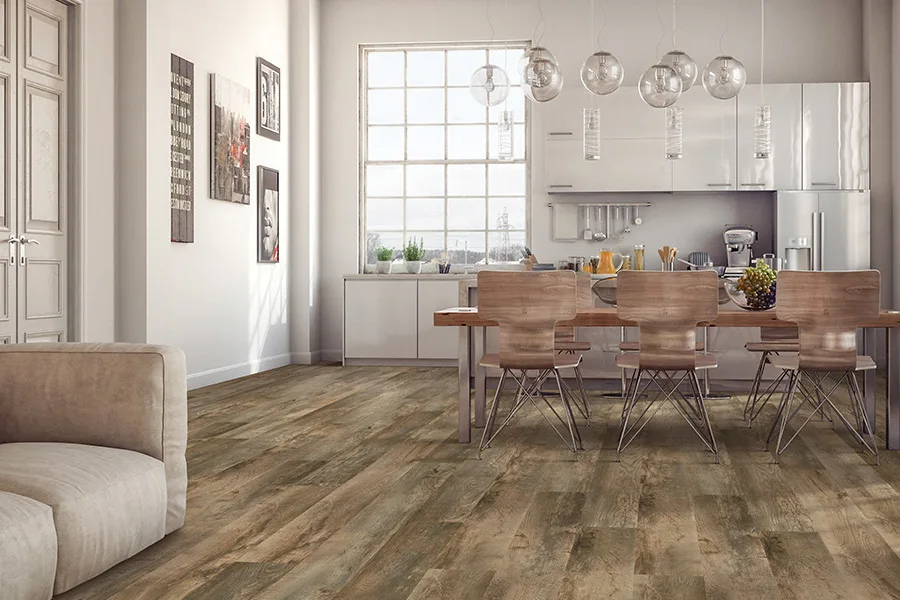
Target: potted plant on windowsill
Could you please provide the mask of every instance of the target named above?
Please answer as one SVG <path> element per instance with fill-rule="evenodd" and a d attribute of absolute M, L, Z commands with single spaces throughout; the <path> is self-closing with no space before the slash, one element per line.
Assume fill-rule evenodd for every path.
<path fill-rule="evenodd" d="M 403 248 L 403 256 L 406 263 L 407 272 L 411 274 L 419 274 L 421 270 L 421 262 L 425 255 L 423 239 L 419 238 L 418 245 L 413 237 Z"/>
<path fill-rule="evenodd" d="M 376 265 L 376 272 L 379 274 L 388 274 L 390 273 L 392 261 L 394 257 L 394 249 L 380 246 L 375 249 L 375 255 L 377 260 Z"/>

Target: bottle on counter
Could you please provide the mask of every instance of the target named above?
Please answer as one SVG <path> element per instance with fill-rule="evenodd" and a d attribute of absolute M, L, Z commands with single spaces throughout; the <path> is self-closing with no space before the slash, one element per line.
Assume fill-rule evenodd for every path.
<path fill-rule="evenodd" d="M 643 244 L 635 244 L 633 248 L 634 248 L 634 259 L 633 266 L 634 270 L 642 271 L 645 269 L 644 258 L 644 254 L 645 250 Z"/>
<path fill-rule="evenodd" d="M 622 255 L 622 265 L 620 270 L 632 270 L 632 257 L 629 255 Z"/>

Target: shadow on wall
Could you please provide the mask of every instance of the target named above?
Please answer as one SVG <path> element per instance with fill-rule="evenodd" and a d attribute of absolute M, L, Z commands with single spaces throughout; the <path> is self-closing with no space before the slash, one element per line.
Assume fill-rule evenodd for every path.
<path fill-rule="evenodd" d="M 274 326 L 287 326 L 286 264 L 279 263 L 275 264 L 258 264 L 259 269 L 251 269 L 249 281 L 250 296 L 248 361 L 254 373 L 260 369 L 262 361 L 282 355 L 284 350 L 279 347 L 278 340 L 268 335 Z"/>

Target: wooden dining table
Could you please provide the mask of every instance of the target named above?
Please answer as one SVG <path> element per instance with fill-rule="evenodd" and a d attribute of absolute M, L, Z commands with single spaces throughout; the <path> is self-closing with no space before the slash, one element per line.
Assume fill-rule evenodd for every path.
<path fill-rule="evenodd" d="M 474 330 L 498 326 L 497 324 L 480 316 L 476 307 L 455 307 L 434 312 L 433 324 L 438 327 L 460 327 L 459 344 L 459 377 L 458 438 L 461 443 L 471 442 L 472 414 L 472 387 L 476 388 L 474 414 L 476 427 L 483 427 L 485 414 L 485 383 L 483 371 L 479 380 L 471 375 L 471 365 L 475 363 L 473 337 Z M 891 355 L 892 347 L 900 344 L 900 311 L 882 310 L 877 320 L 859 324 L 863 334 L 862 349 L 869 354 L 874 354 L 875 346 L 873 331 L 879 329 L 886 331 L 884 336 L 886 371 L 886 402 L 885 437 L 887 450 L 900 450 L 900 387 L 892 384 L 900 375 L 900 364 Z M 698 327 L 796 327 L 795 323 L 778 320 L 774 311 L 722 311 L 714 321 L 698 323 Z M 616 308 L 585 308 L 578 310 L 574 320 L 558 323 L 562 326 L 589 327 L 636 327 L 635 323 L 618 319 Z M 874 431 L 876 426 L 876 382 L 875 371 L 868 371 L 863 384 L 867 413 Z"/>

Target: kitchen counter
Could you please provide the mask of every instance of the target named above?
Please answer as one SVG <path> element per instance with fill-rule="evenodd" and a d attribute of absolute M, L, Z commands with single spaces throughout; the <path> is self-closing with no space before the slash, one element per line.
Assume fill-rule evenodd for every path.
<path fill-rule="evenodd" d="M 423 280 L 445 280 L 450 281 L 457 280 L 477 280 L 477 273 L 465 274 L 461 273 L 441 274 L 435 273 L 419 274 L 395 273 L 389 274 L 347 274 L 343 276 L 345 281 L 362 280 L 404 280 L 408 281 Z"/>

